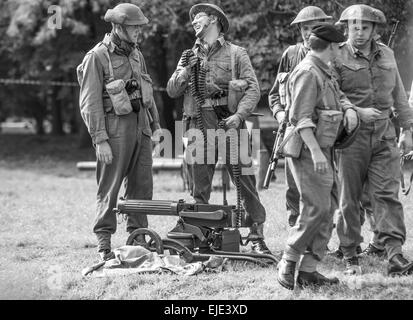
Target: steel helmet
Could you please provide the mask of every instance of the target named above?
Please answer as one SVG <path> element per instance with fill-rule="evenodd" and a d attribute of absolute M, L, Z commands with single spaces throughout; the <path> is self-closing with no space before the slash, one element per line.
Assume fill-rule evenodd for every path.
<path fill-rule="evenodd" d="M 229 28 L 229 21 L 227 17 L 221 8 L 216 5 L 207 3 L 200 3 L 191 7 L 190 12 L 189 10 L 190 21 L 192 22 L 194 17 L 200 12 L 203 12 L 217 16 L 218 20 L 221 24 L 223 29 L 222 31 L 223 33 L 227 33 Z"/>
<path fill-rule="evenodd" d="M 301 23 L 310 21 L 323 20 L 331 20 L 333 16 L 327 16 L 324 11 L 320 8 L 315 6 L 308 6 L 304 8 L 303 8 L 297 15 L 295 19 L 292 21 L 291 25 L 293 25 Z"/>
<path fill-rule="evenodd" d="M 104 17 L 105 22 L 110 22 L 118 24 L 127 25 L 146 25 L 149 21 L 144 15 L 139 7 L 133 4 L 129 3 L 121 3 L 116 6 L 112 9 L 108 9 Z"/>
<path fill-rule="evenodd" d="M 371 22 L 379 24 L 386 24 L 386 18 L 383 12 L 380 10 L 367 5 L 361 4 L 356 4 L 358 5 L 353 5 L 345 9 L 342 13 L 338 23 L 344 23 L 350 20 L 358 20 Z"/>

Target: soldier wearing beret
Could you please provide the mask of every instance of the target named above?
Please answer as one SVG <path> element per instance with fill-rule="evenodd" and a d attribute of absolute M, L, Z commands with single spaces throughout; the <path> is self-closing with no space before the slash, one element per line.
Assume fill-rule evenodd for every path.
<path fill-rule="evenodd" d="M 245 121 L 255 108 L 260 98 L 259 84 L 247 53 L 245 49 L 230 43 L 224 37 L 229 28 L 229 21 L 222 9 L 215 5 L 206 3 L 194 5 L 190 10 L 189 15 L 197 39 L 189 55 L 183 54 L 174 73 L 168 81 L 167 90 L 168 94 L 174 98 L 184 95 L 184 116 L 189 122 L 189 127 L 200 130 L 204 129 L 204 138 L 207 130 L 213 130 L 222 129 L 220 124 L 224 123 L 224 129 L 246 130 Z M 256 180 L 254 174 L 246 172 L 239 177 L 240 190 L 247 215 L 246 223 L 250 226 L 250 232 L 248 238 L 252 243 L 253 252 L 261 253 L 271 253 L 265 243 L 263 230 L 266 217 L 266 212 L 260 200 L 256 187 Z M 192 195 L 197 203 L 209 203 L 212 181 L 218 152 L 217 144 L 204 141 L 199 141 L 207 145 L 207 154 L 212 150 L 215 160 L 211 163 L 205 159 L 202 163 L 195 161 L 191 166 L 193 182 Z M 201 92 L 191 92 L 191 86 L 196 82 L 201 82 L 200 78 L 191 80 L 193 67 L 197 65 L 200 60 L 199 68 L 204 70 L 204 85 Z M 243 94 L 239 101 L 233 104 L 231 99 L 229 83 L 233 80 L 235 84 L 239 84 Z M 228 159 L 222 159 L 234 182 L 235 176 L 234 163 Z M 202 94 L 202 106 L 196 101 L 196 93 Z M 242 168 L 247 168 L 249 164 L 241 164 Z M 240 148 L 248 148 L 245 144 Z M 227 147 L 226 156 L 230 152 Z M 241 157 L 237 154 L 238 161 Z"/>
<path fill-rule="evenodd" d="M 292 22 L 290 26 L 298 26 L 302 37 L 303 41 L 289 47 L 283 53 L 278 69 L 277 76 L 268 97 L 269 106 L 274 116 L 280 125 L 285 120 L 285 88 L 289 75 L 294 69 L 304 58 L 309 51 L 308 40 L 313 27 L 322 22 L 330 21 L 332 17 L 325 14 L 323 10 L 315 6 L 307 6 L 300 11 Z M 294 226 L 299 214 L 299 193 L 288 165 L 286 165 L 285 170 L 287 186 L 286 199 L 286 206 L 289 213 L 288 222 L 291 227 Z"/>
<path fill-rule="evenodd" d="M 396 141 L 396 130 L 390 118 L 394 107 L 401 127 L 400 148 L 406 153 L 412 150 L 412 141 L 411 124 L 413 120 L 413 112 L 409 105 L 393 52 L 390 48 L 374 40 L 378 26 L 386 23 L 384 14 L 377 9 L 364 5 L 353 5 L 344 10 L 338 22 L 345 24 L 349 36 L 348 41 L 340 45 L 338 55 L 334 62 L 334 67 L 341 90 L 356 107 L 361 119 L 361 127 L 352 145 L 338 152 L 338 169 L 342 186 L 340 198 L 340 214 L 337 226 L 337 231 L 346 263 L 346 274 L 352 275 L 361 273 L 356 248 L 362 242 L 359 203 L 364 181 L 368 181 L 368 188 L 378 232 L 378 241 L 384 244 L 389 262 L 387 271 L 388 275 L 405 275 L 413 273 L 413 262 L 409 262 L 402 254 L 402 246 L 406 239 L 403 208 L 398 198 L 400 169 L 399 152 Z"/>
<path fill-rule="evenodd" d="M 151 136 L 153 131 L 159 128 L 159 118 L 153 96 L 151 79 L 147 71 L 144 59 L 137 44 L 142 26 L 149 22 L 138 6 L 124 2 L 107 11 L 104 19 L 112 24 L 112 31 L 91 50 L 87 53 L 77 71 L 80 85 L 80 112 L 89 132 L 96 150 L 97 162 L 96 176 L 98 185 L 96 215 L 93 231 L 97 236 L 99 256 L 104 260 L 112 258 L 111 245 L 111 235 L 117 230 L 116 214 L 112 211 L 116 206 L 121 184 L 125 185 L 125 198 L 151 200 L 153 187 L 152 176 L 152 145 Z M 148 223 L 146 216 L 128 216 L 127 231 L 131 232 L 138 228 L 147 227 Z"/>
<path fill-rule="evenodd" d="M 287 85 L 287 109 L 289 113 L 289 133 L 285 139 L 286 143 L 290 142 L 290 153 L 286 155 L 289 168 L 290 167 L 300 195 L 300 213 L 296 225 L 290 229 L 286 247 L 282 258 L 278 266 L 277 280 L 285 288 L 293 290 L 297 282 L 298 287 L 333 285 L 339 282 L 337 278 L 328 278 L 317 272 L 317 266 L 324 256 L 326 247 L 331 235 L 334 213 L 338 206 L 338 182 L 334 167 L 333 155 L 336 142 L 343 124 L 348 133 L 352 132 L 357 126 L 358 122 L 357 114 L 352 105 L 340 90 L 333 76 L 329 63 L 336 55 L 338 48 L 338 43 L 344 41 L 344 35 L 328 23 L 314 27 L 308 40 L 310 51 L 300 64 L 294 69 L 289 78 Z M 297 279 L 295 279 L 296 266 L 299 262 Z"/>

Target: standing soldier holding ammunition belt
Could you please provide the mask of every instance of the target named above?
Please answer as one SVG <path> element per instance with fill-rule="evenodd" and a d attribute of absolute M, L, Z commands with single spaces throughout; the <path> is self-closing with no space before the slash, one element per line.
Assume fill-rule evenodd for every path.
<path fill-rule="evenodd" d="M 285 95 L 286 85 L 289 75 L 300 62 L 302 61 L 309 51 L 308 40 L 313 27 L 318 24 L 332 19 L 332 17 L 325 14 L 323 10 L 315 6 L 307 6 L 301 10 L 291 24 L 293 26 L 298 26 L 302 37 L 303 41 L 289 47 L 283 54 L 280 62 L 276 79 L 270 92 L 268 97 L 269 101 L 269 106 L 272 111 L 274 116 L 280 125 L 285 119 L 285 105 L 286 107 Z M 286 206 L 289 213 L 288 222 L 291 227 L 295 225 L 297 219 L 299 214 L 299 193 L 288 165 L 286 165 L 285 170 L 287 186 L 286 199 Z"/>
<path fill-rule="evenodd" d="M 255 108 L 260 98 L 259 84 L 247 53 L 245 49 L 234 45 L 225 40 L 224 35 L 228 30 L 229 22 L 224 12 L 217 5 L 203 3 L 192 6 L 189 14 L 197 39 L 193 48 L 184 52 L 175 71 L 168 82 L 167 89 L 168 94 L 173 98 L 184 95 L 184 115 L 189 121 L 189 127 L 203 131 L 204 141 L 200 141 L 207 145 L 206 149 L 211 150 L 215 156 L 214 163 L 196 163 L 191 164 L 193 183 L 192 195 L 197 203 L 208 203 L 210 196 L 217 154 L 217 143 L 207 144 L 206 137 L 206 130 L 210 129 L 214 130 L 221 129 L 223 122 L 226 129 L 246 130 L 245 121 Z M 248 238 L 252 243 L 253 252 L 261 253 L 270 253 L 264 241 L 263 229 L 266 216 L 265 209 L 261 203 L 256 188 L 256 180 L 254 174 L 235 175 L 235 166 L 226 159 L 225 165 L 238 188 L 243 199 L 247 215 L 246 223 L 250 226 L 250 232 Z M 239 101 L 234 101 L 230 92 L 231 85 L 238 86 L 244 93 Z M 199 77 L 195 74 L 195 70 L 200 70 Z"/>
<path fill-rule="evenodd" d="M 398 198 L 399 190 L 400 161 L 395 129 L 390 117 L 393 107 L 396 112 L 402 129 L 399 141 L 401 149 L 406 153 L 412 149 L 412 141 L 411 124 L 413 120 L 413 112 L 409 105 L 398 70 L 393 51 L 388 47 L 375 41 L 374 38 L 378 25 L 386 23 L 383 13 L 376 9 L 366 5 L 353 5 L 344 10 L 338 22 L 346 24 L 349 36 L 348 41 L 340 45 L 339 53 L 334 63 L 334 67 L 341 89 L 356 107 L 361 119 L 361 127 L 353 144 L 346 149 L 338 151 L 338 167 L 341 183 L 340 214 L 337 226 L 337 231 L 346 263 L 346 273 L 351 275 L 361 273 L 355 248 L 362 242 L 359 208 L 359 201 L 363 191 L 363 182 L 367 179 L 369 192 L 378 232 L 378 240 L 384 244 L 389 262 L 387 271 L 388 275 L 405 275 L 413 273 L 413 264 L 403 257 L 402 246 L 406 238 L 403 208 Z"/>
<path fill-rule="evenodd" d="M 112 211 L 116 206 L 121 184 L 125 184 L 125 198 L 151 200 L 153 187 L 152 174 L 152 151 L 151 130 L 159 129 L 159 118 L 153 96 L 152 81 L 147 73 L 144 58 L 136 44 L 141 32 L 141 26 L 147 24 L 148 20 L 137 5 L 123 3 L 106 12 L 104 20 L 112 23 L 112 32 L 87 53 L 82 63 L 77 69 L 80 86 L 80 108 L 81 114 L 91 136 L 93 145 L 96 149 L 97 161 L 96 175 L 98 184 L 96 217 L 93 230 L 98 239 L 98 251 L 102 260 L 113 258 L 111 250 L 111 235 L 117 230 L 116 214 Z M 146 216 L 128 216 L 127 231 L 131 234 L 135 229 L 149 226 Z"/>
<path fill-rule="evenodd" d="M 300 64 L 292 72 L 288 81 L 287 94 L 287 106 L 289 114 L 289 125 L 290 133 L 286 133 L 284 153 L 300 194 L 300 213 L 296 225 L 290 229 L 287 245 L 278 267 L 277 281 L 285 288 L 293 290 L 295 285 L 295 274 L 296 264 L 300 262 L 297 284 L 300 287 L 329 285 L 338 284 L 338 278 L 328 278 L 317 272 L 317 265 L 323 258 L 326 252 L 326 246 L 331 236 L 334 213 L 338 205 L 338 182 L 334 167 L 334 147 L 340 134 L 340 127 L 350 133 L 357 127 L 357 114 L 352 105 L 339 89 L 338 85 L 332 75 L 332 71 L 328 64 L 336 55 L 338 48 L 338 43 L 345 40 L 344 35 L 329 23 L 314 27 L 308 41 L 311 50 Z"/>

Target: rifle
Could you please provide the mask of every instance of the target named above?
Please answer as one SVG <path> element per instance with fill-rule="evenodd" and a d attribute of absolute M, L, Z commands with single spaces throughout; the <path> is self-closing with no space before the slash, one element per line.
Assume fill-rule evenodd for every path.
<path fill-rule="evenodd" d="M 286 130 L 287 126 L 287 119 L 285 119 L 280 125 L 277 131 L 276 137 L 273 148 L 266 174 L 263 184 L 263 189 L 268 189 L 269 187 L 270 182 L 274 174 L 274 172 L 278 164 L 278 160 L 280 159 L 280 145 L 282 144 Z"/>
<path fill-rule="evenodd" d="M 396 20 L 393 26 L 391 34 L 387 45 L 392 49 L 393 49 L 394 43 L 394 39 L 397 33 L 398 28 L 400 23 L 400 20 Z"/>

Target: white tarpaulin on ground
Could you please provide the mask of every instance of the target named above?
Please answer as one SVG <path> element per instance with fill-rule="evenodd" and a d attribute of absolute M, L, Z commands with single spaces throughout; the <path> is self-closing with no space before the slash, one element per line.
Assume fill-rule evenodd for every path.
<path fill-rule="evenodd" d="M 208 261 L 202 262 L 187 263 L 177 255 L 161 255 L 155 252 L 150 251 L 141 246 L 123 246 L 114 250 L 115 258 L 107 261 L 97 269 L 91 272 L 85 272 L 90 268 L 85 268 L 82 272 L 83 275 L 89 274 L 93 277 L 110 277 L 142 273 L 158 273 L 167 271 L 175 274 L 187 276 L 195 275 L 204 272 L 218 272 L 222 270 L 226 260 L 221 257 L 216 257 L 212 256 Z"/>

